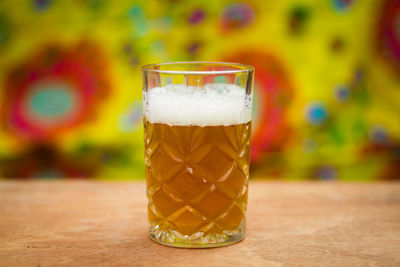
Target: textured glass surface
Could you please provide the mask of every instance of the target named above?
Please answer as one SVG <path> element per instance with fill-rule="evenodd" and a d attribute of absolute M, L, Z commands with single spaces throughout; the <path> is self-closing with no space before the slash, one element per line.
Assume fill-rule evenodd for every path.
<path fill-rule="evenodd" d="M 154 240 L 168 245 L 179 246 L 203 247 L 225 245 L 239 241 L 243 236 L 245 232 L 249 168 L 249 141 L 251 122 L 229 126 L 173 126 L 145 121 L 145 155 L 147 188 L 150 235 Z"/>

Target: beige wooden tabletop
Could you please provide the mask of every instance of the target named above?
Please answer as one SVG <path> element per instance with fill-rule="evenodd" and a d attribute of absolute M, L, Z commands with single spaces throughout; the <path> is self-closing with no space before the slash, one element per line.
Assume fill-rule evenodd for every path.
<path fill-rule="evenodd" d="M 58 265 L 81 266 L 109 265 L 122 266 L 255 266 L 278 265 L 341 265 L 348 266 L 374 264 L 381 266 L 400 265 L 400 183 L 292 183 L 252 181 L 250 185 L 248 216 L 248 232 L 245 240 L 230 247 L 207 249 L 180 249 L 167 247 L 156 244 L 147 237 L 145 187 L 144 182 L 44 181 L 21 182 L 1 181 L 0 189 L 0 266 L 51 266 Z"/>

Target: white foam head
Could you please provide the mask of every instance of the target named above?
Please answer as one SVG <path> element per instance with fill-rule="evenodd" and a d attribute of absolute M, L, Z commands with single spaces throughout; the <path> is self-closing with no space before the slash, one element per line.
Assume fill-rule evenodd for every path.
<path fill-rule="evenodd" d="M 214 126 L 223 125 L 225 126 L 246 123 L 251 120 L 251 95 L 246 95 L 246 90 L 234 84 L 216 83 L 212 84 L 207 84 L 201 87 L 178 85 L 169 85 L 162 87 L 151 88 L 148 92 L 143 92 L 144 115 L 149 122 L 154 123 L 162 123 L 177 126 L 187 126 L 191 125 L 200 126 Z"/>

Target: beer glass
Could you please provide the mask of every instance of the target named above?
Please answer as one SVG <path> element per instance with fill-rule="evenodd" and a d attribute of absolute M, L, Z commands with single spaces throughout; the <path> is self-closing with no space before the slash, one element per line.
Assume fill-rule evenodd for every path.
<path fill-rule="evenodd" d="M 164 245 L 180 247 L 212 247 L 223 246 L 235 243 L 243 239 L 246 229 L 246 220 L 245 213 L 247 208 L 252 101 L 252 93 L 254 70 L 251 66 L 233 63 L 211 62 L 177 62 L 147 65 L 142 68 L 143 78 L 143 102 L 146 186 L 148 201 L 149 236 L 155 241 Z"/>

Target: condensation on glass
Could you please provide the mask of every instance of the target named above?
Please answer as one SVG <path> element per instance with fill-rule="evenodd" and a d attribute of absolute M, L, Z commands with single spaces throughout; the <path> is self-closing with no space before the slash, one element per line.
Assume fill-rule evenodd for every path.
<path fill-rule="evenodd" d="M 249 66 L 233 63 L 207 62 L 178 62 L 148 65 L 143 67 L 143 90 L 144 134 L 149 233 L 152 239 L 164 245 L 184 247 L 212 247 L 230 245 L 243 239 L 246 229 L 246 219 L 245 215 L 247 207 L 249 169 L 252 93 L 254 69 Z"/>

